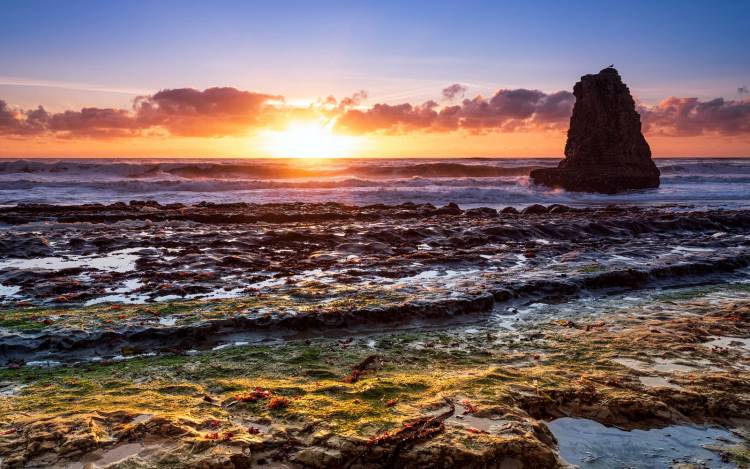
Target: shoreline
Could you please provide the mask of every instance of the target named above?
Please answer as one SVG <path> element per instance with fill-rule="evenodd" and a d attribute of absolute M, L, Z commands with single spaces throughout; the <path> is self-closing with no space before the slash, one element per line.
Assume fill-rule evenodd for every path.
<path fill-rule="evenodd" d="M 280 464 L 290 467 L 376 467 L 415 465 L 426 467 L 565 467 L 567 463 L 585 464 L 581 443 L 612 464 L 647 464 L 646 456 L 618 449 L 613 441 L 631 441 L 649 454 L 665 444 L 677 447 L 655 457 L 663 461 L 740 467 L 750 461 L 747 439 L 750 417 L 750 210 L 676 210 L 627 206 L 600 208 L 531 205 L 524 210 L 462 209 L 456 205 L 232 204 L 162 205 L 149 200 L 125 204 L 64 206 L 28 205 L 0 209 L 7 230 L 0 238 L 0 264 L 0 355 L 0 458 L 7 467 L 83 467 L 87 462 L 115 467 L 245 467 Z M 570 439 L 585 430 L 592 440 Z M 609 441 L 615 427 L 627 432 Z M 664 443 L 679 437 L 688 444 Z"/>

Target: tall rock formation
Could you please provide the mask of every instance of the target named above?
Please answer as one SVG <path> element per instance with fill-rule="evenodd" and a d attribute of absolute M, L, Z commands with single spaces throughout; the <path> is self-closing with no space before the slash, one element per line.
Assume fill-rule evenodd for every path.
<path fill-rule="evenodd" d="M 594 192 L 611 194 L 630 189 L 655 188 L 659 186 L 660 173 L 651 157 L 651 150 L 641 131 L 641 122 L 628 88 L 622 81 L 616 69 L 609 67 L 596 74 L 584 75 L 574 88 L 575 102 L 569 128 L 565 150 L 565 158 L 557 167 L 534 170 L 530 176 L 535 183 L 564 188 L 571 191 Z"/>

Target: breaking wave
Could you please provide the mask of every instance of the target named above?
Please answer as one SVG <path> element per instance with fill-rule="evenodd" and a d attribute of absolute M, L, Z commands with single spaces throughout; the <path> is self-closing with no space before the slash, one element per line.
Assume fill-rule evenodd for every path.
<path fill-rule="evenodd" d="M 281 179 L 346 176 L 388 178 L 429 177 L 447 178 L 454 177 L 482 177 L 527 176 L 533 169 L 553 165 L 551 161 L 541 161 L 536 164 L 509 164 L 500 160 L 472 163 L 446 162 L 435 162 L 417 163 L 412 160 L 394 164 L 395 160 L 377 160 L 371 163 L 360 160 L 344 160 L 340 162 L 332 162 L 322 169 L 304 161 L 254 160 L 250 163 L 235 160 L 214 162 L 177 162 L 139 161 L 43 160 L 0 161 L 0 176 L 14 174 L 50 178 L 67 178 L 97 176 L 106 179 L 118 178 L 137 179 Z"/>
<path fill-rule="evenodd" d="M 0 204 L 35 203 L 107 203 L 148 198 L 165 203 L 174 202 L 192 203 L 204 200 L 218 202 L 244 201 L 248 202 L 331 201 L 358 204 L 417 202 L 439 204 L 455 202 L 465 206 L 520 206 L 536 203 L 564 203 L 576 205 L 619 203 L 654 204 L 684 204 L 722 206 L 750 206 L 750 159 L 656 159 L 662 173 L 662 186 L 655 190 L 635 191 L 614 196 L 569 193 L 531 185 L 527 174 L 534 168 L 555 166 L 557 159 L 506 159 L 474 158 L 469 159 L 386 159 L 294 160 L 89 160 L 79 159 L 45 160 L 0 160 Z"/>

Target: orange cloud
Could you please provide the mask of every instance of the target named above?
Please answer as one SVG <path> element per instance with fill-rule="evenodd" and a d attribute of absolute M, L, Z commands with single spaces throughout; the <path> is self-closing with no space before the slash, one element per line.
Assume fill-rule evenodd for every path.
<path fill-rule="evenodd" d="M 487 131 L 500 131 L 535 130 L 565 127 L 570 116 L 574 100 L 573 94 L 565 91 L 547 94 L 537 90 L 519 89 L 500 89 L 490 99 L 480 96 L 470 99 L 464 99 L 460 105 L 446 106 L 439 110 L 436 101 L 429 101 L 421 105 L 401 104 L 397 105 L 377 104 L 366 110 L 349 110 L 338 118 L 337 127 L 347 132 L 356 134 L 375 132 L 394 134 L 416 131 L 439 132 L 466 130 L 472 133 L 481 133 Z M 445 96 L 454 96 L 461 91 L 453 85 L 443 91 Z"/>
<path fill-rule="evenodd" d="M 237 90 L 236 88 L 208 88 L 203 91 L 188 88 L 163 90 L 153 95 L 136 97 L 132 110 L 105 108 L 84 108 L 79 111 L 67 111 L 50 115 L 43 107 L 29 111 L 10 108 L 5 101 L 0 101 L 0 135 L 24 136 L 50 134 L 62 138 L 101 138 L 142 136 L 149 131 L 162 131 L 174 136 L 207 137 L 219 137 L 244 134 L 250 129 L 269 126 L 279 114 L 277 103 L 283 102 L 283 97 Z"/>
<path fill-rule="evenodd" d="M 262 129 L 278 129 L 290 121 L 322 119 L 329 123 L 336 132 L 354 135 L 372 134 L 391 135 L 462 132 L 467 135 L 499 133 L 554 131 L 560 133 L 566 129 L 575 97 L 568 91 L 549 93 L 526 89 L 501 89 L 489 98 L 480 96 L 443 106 L 432 100 L 419 104 L 406 103 L 396 104 L 377 103 L 368 107 L 362 106 L 368 95 L 364 90 L 338 101 L 331 96 L 305 107 L 297 107 L 286 104 L 283 96 L 245 91 L 227 87 L 214 87 L 202 91 L 190 88 L 166 89 L 151 95 L 136 97 L 131 110 L 92 107 L 49 114 L 42 106 L 32 110 L 17 109 L 0 100 L 0 135 L 21 139 L 37 136 L 50 136 L 70 140 L 162 136 L 185 137 L 241 137 Z M 727 101 L 721 98 L 705 101 L 694 98 L 670 97 L 655 106 L 639 106 L 646 133 L 655 136 L 698 136 L 707 134 L 729 136 L 750 134 L 750 100 Z M 462 85 L 455 84 L 443 89 L 443 96 L 451 100 L 467 91 Z"/>
<path fill-rule="evenodd" d="M 49 115 L 40 106 L 39 111 L 44 113 L 47 118 L 46 122 L 47 130 L 65 138 L 87 137 L 96 138 L 107 138 L 133 136 L 138 135 L 141 129 L 139 122 L 127 110 L 106 108 L 84 108 L 80 111 L 70 111 Z M 38 124 L 45 123 L 41 119 Z"/>
<path fill-rule="evenodd" d="M 667 136 L 696 136 L 711 133 L 727 136 L 750 134 L 750 100 L 726 100 L 719 98 L 703 102 L 696 98 L 685 98 L 669 97 L 661 102 L 656 106 L 639 108 L 642 118 L 645 131 L 653 134 Z"/>
<path fill-rule="evenodd" d="M 438 104 L 433 101 L 429 101 L 421 105 L 413 105 L 406 103 L 397 105 L 377 104 L 366 110 L 350 109 L 339 117 L 336 123 L 336 129 L 346 133 L 359 134 L 376 132 L 393 133 L 402 133 L 425 130 L 433 126 L 438 116 L 435 110 Z"/>
<path fill-rule="evenodd" d="M 35 110 L 26 111 L 11 108 L 5 101 L 0 100 L 0 135 L 9 135 L 22 136 L 42 133 L 47 130 L 47 122 L 49 118 L 48 114 L 41 106 Z"/>
<path fill-rule="evenodd" d="M 238 90 L 228 87 L 216 87 L 201 91 L 189 88 L 163 90 L 153 95 L 137 97 L 135 103 L 135 118 L 142 128 L 161 127 L 173 135 L 184 136 L 220 136 L 244 134 L 251 128 L 269 126 L 278 110 L 271 102 L 282 102 L 284 97 Z"/>

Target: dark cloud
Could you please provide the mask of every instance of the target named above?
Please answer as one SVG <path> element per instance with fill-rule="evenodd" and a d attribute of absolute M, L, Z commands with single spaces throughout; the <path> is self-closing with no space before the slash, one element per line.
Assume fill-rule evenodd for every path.
<path fill-rule="evenodd" d="M 371 132 L 398 133 L 414 131 L 429 131 L 436 132 L 462 129 L 477 132 L 500 130 L 512 131 L 520 129 L 529 130 L 541 127 L 554 127 L 566 125 L 569 118 L 574 100 L 572 93 L 562 91 L 557 93 L 547 94 L 537 90 L 518 89 L 512 90 L 498 90 L 490 99 L 479 96 L 472 99 L 464 99 L 460 105 L 448 106 L 438 110 L 438 104 L 432 101 L 416 106 L 407 103 L 396 105 L 378 104 L 367 110 L 352 110 L 345 113 L 339 118 L 337 125 L 340 129 L 354 133 L 367 133 Z"/>
<path fill-rule="evenodd" d="M 747 86 L 740 86 L 742 87 L 738 87 L 737 92 L 740 96 L 750 94 L 750 91 Z"/>
<path fill-rule="evenodd" d="M 39 120 L 39 124 L 45 124 L 48 130 L 56 133 L 60 136 L 68 138 L 81 137 L 104 138 L 135 136 L 140 132 L 141 126 L 131 113 L 122 109 L 100 108 L 84 108 L 80 111 L 67 111 L 55 114 L 48 114 Z"/>
<path fill-rule="evenodd" d="M 462 98 L 465 94 L 467 90 L 466 86 L 457 83 L 451 85 L 447 87 L 442 90 L 442 96 L 448 100 L 453 101 L 457 97 Z"/>
<path fill-rule="evenodd" d="M 41 106 L 35 110 L 25 111 L 11 108 L 5 101 L 0 100 L 0 135 L 12 135 L 21 136 L 38 134 L 46 131 L 47 123 L 49 115 Z"/>
<path fill-rule="evenodd" d="M 387 134 L 413 132 L 444 132 L 463 130 L 471 133 L 529 131 L 567 128 L 575 99 L 571 92 L 564 91 L 548 94 L 538 90 L 520 89 L 501 89 L 489 98 L 479 96 L 439 109 L 433 101 L 420 105 L 402 104 L 394 105 L 378 104 L 367 110 L 352 110 L 345 113 L 339 118 L 337 125 L 340 130 L 357 134 L 378 132 Z M 638 110 L 641 114 L 645 132 L 655 135 L 676 136 L 695 136 L 705 134 L 732 136 L 750 133 L 750 100 L 731 101 L 720 98 L 708 101 L 702 101 L 696 98 L 681 98 L 671 97 L 654 106 L 640 106 Z"/>
<path fill-rule="evenodd" d="M 143 96 L 136 99 L 134 108 L 136 120 L 142 128 L 157 126 L 164 128 L 172 134 L 183 136 L 220 136 L 247 133 L 248 129 L 269 124 L 276 108 L 269 102 L 282 102 L 284 97 L 279 96 L 243 91 L 227 87 L 216 87 L 201 91 L 189 88 L 163 90 L 151 96 Z"/>
<path fill-rule="evenodd" d="M 421 105 L 414 106 L 408 103 L 395 105 L 377 104 L 366 110 L 351 109 L 347 111 L 339 117 L 336 123 L 337 129 L 358 134 L 375 132 L 396 133 L 403 133 L 422 130 L 430 127 L 435 120 L 438 114 L 435 110 L 437 103 L 430 101 Z"/>
<path fill-rule="evenodd" d="M 352 95 L 353 96 L 343 98 L 338 104 L 338 110 L 344 110 L 348 109 L 352 107 L 358 106 L 365 101 L 368 97 L 368 93 L 364 90 L 360 90 Z"/>
<path fill-rule="evenodd" d="M 573 105 L 575 101 L 575 97 L 570 92 L 564 91 L 560 91 L 546 95 L 543 99 L 541 103 L 538 103 L 535 113 L 535 120 L 539 123 L 546 123 L 544 122 L 554 123 L 567 122 L 571 115 Z"/>
<path fill-rule="evenodd" d="M 722 135 L 731 136 L 750 133 L 750 100 L 729 101 L 719 98 L 708 101 L 701 101 L 697 98 L 683 98 L 671 97 L 652 107 L 640 107 L 640 111 L 645 131 L 650 133 L 671 136 L 695 136 L 707 133 L 714 133 Z"/>
<path fill-rule="evenodd" d="M 132 110 L 104 108 L 84 108 L 79 111 L 67 111 L 53 114 L 47 113 L 42 107 L 32 111 L 12 109 L 4 101 L 0 101 L 0 134 L 13 135 L 29 135 L 51 133 L 63 138 L 84 137 L 99 138 L 137 136 L 156 129 L 180 136 L 222 136 L 243 134 L 254 128 L 270 125 L 278 115 L 278 108 L 274 105 L 283 101 L 284 97 L 244 91 L 226 88 L 210 88 L 203 91 L 188 88 L 163 90 L 153 95 L 137 97 Z"/>
<path fill-rule="evenodd" d="M 442 107 L 432 100 L 419 104 L 404 103 L 394 104 L 379 103 L 367 108 L 360 107 L 368 95 L 364 90 L 339 100 L 331 96 L 306 107 L 287 106 L 282 96 L 217 87 L 201 91 L 189 88 L 163 90 L 152 95 L 137 97 L 131 110 L 92 107 L 51 114 L 41 107 L 31 110 L 17 109 L 0 100 L 0 135 L 19 137 L 50 135 L 62 138 L 107 138 L 158 135 L 209 137 L 244 135 L 261 128 L 280 129 L 290 120 L 326 119 L 339 133 L 362 134 L 373 133 L 392 134 L 464 131 L 472 133 L 554 130 L 563 130 L 567 127 L 574 100 L 572 93 L 565 91 L 550 93 L 526 89 L 501 89 L 490 97 L 479 96 Z M 735 135 L 750 134 L 750 100 L 725 100 L 721 98 L 705 101 L 694 98 L 670 97 L 657 105 L 639 107 L 645 131 L 653 135 L 690 136 L 705 134 Z M 444 90 L 444 96 L 456 96 L 464 90 L 460 85 L 452 85 Z"/>

